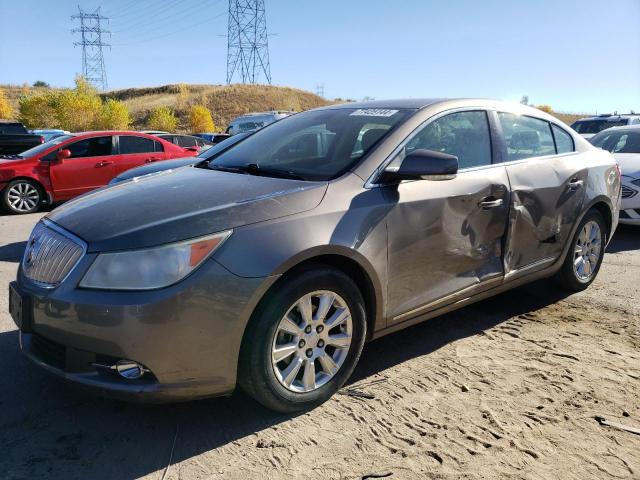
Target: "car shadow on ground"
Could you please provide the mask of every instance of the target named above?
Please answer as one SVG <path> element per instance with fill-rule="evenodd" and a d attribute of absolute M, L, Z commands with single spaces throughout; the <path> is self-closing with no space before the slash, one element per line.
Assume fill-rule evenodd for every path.
<path fill-rule="evenodd" d="M 170 405 L 148 405 L 130 404 L 84 395 L 40 371 L 21 355 L 18 349 L 18 335 L 16 331 L 0 333 L 0 443 L 3 453 L 0 457 L 0 470 L 10 477 L 37 476 L 76 478 L 135 478 L 165 468 L 173 448 L 172 463 L 176 463 L 230 444 L 241 438 L 255 436 L 255 448 L 263 448 L 259 432 L 293 417 L 265 410 L 239 391 L 231 397 Z M 456 340 L 478 334 L 522 313 L 533 311 L 560 300 L 567 295 L 543 282 L 537 282 L 382 338 L 368 344 L 349 383 L 353 388 L 366 390 L 367 379 L 407 360 L 427 355 Z"/>
<path fill-rule="evenodd" d="M 615 253 L 640 249 L 640 226 L 636 226 L 620 224 L 617 228 L 606 251 L 609 253 Z"/>
<path fill-rule="evenodd" d="M 0 245 L 0 261 L 9 262 L 19 262 L 23 255 L 24 251 L 26 247 L 26 241 L 21 241 L 4 245 Z"/>

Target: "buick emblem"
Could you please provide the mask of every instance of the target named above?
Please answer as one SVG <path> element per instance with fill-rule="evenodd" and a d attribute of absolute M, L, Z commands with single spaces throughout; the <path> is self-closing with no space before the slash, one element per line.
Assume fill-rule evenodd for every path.
<path fill-rule="evenodd" d="M 28 243 L 25 258 L 25 264 L 27 265 L 31 265 L 36 247 L 36 243 L 38 239 L 39 238 L 35 236 L 31 238 L 31 239 Z"/>

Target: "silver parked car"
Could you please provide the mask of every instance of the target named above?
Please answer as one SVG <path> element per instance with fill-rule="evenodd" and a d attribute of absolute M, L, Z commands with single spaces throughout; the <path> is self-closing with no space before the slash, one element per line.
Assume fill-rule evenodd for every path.
<path fill-rule="evenodd" d="M 239 385 L 261 403 L 278 411 L 296 411 L 318 405 L 339 389 L 352 373 L 365 342 L 528 282 L 552 276 L 565 288 L 581 291 L 593 282 L 601 265 L 605 247 L 619 221 L 620 171 L 610 153 L 592 146 L 564 124 L 537 109 L 516 104 L 484 100 L 401 100 L 332 106 L 298 114 L 269 125 L 216 156 L 212 161 L 92 192 L 52 211 L 36 226 L 29 239 L 16 281 L 10 285 L 10 310 L 20 329 L 20 345 L 26 355 L 45 369 L 76 384 L 118 397 L 148 401 L 170 401 L 229 394 Z"/>
<path fill-rule="evenodd" d="M 282 111 L 269 111 L 267 112 L 261 112 L 249 113 L 236 118 L 231 121 L 226 131 L 229 135 L 234 135 L 239 133 L 252 132 L 264 127 L 274 122 L 291 115 L 294 112 Z"/>

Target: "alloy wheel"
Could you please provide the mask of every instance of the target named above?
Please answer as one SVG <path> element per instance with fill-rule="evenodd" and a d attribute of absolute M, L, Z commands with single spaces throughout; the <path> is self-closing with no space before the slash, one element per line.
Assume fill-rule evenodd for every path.
<path fill-rule="evenodd" d="M 33 211 L 38 205 L 40 201 L 40 194 L 35 186 L 27 182 L 19 182 L 10 187 L 7 193 L 7 200 L 11 208 L 16 212 L 25 213 Z"/>
<path fill-rule="evenodd" d="M 306 294 L 292 305 L 278 324 L 272 346 L 271 360 L 276 377 L 282 386 L 291 391 L 299 393 L 311 392 L 323 386 L 335 376 L 347 357 L 352 341 L 352 322 L 351 313 L 345 301 L 335 292 L 324 290 Z"/>
<path fill-rule="evenodd" d="M 582 282 L 588 282 L 591 278 L 597 267 L 601 252 L 601 246 L 602 238 L 600 226 L 596 221 L 591 220 L 584 225 L 581 232 L 576 241 L 574 252 L 574 271 L 578 279 Z"/>

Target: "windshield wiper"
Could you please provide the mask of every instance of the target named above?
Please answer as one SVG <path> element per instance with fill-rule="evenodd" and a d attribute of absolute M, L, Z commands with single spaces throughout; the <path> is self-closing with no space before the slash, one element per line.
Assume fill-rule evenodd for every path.
<path fill-rule="evenodd" d="M 251 175 L 298 180 L 305 180 L 305 178 L 291 171 L 272 168 L 265 168 L 253 163 L 239 166 L 226 166 L 213 163 L 214 164 L 209 164 L 209 168 L 217 170 L 235 173 L 242 173 Z"/>

